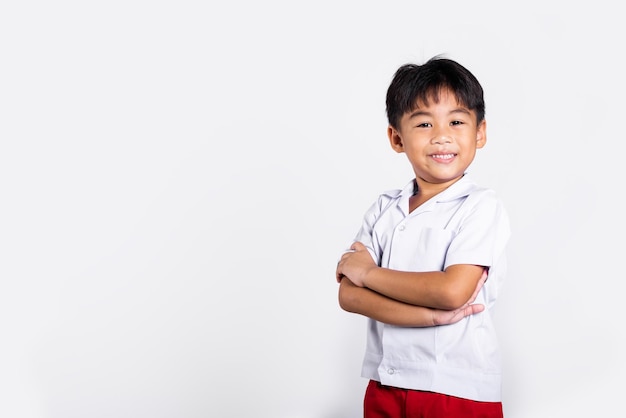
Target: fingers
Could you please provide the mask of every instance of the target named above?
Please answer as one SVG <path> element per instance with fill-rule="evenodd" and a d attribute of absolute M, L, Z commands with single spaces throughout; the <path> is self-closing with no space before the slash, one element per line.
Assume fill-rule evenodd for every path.
<path fill-rule="evenodd" d="M 366 249 L 365 245 L 364 245 L 360 242 L 356 241 L 351 245 L 350 249 L 354 251 L 361 251 Z"/>
<path fill-rule="evenodd" d="M 338 283 L 342 280 L 344 276 L 342 272 L 341 273 L 340 265 L 341 261 L 342 260 L 338 261 L 336 269 L 336 280 Z"/>
<path fill-rule="evenodd" d="M 467 306 L 464 310 L 464 316 L 467 316 L 475 314 L 482 312 L 485 308 L 484 305 L 480 304 L 474 304 Z"/>
<path fill-rule="evenodd" d="M 341 278 L 342 280 L 345 276 L 346 277 L 343 273 L 343 268 L 342 270 L 341 266 L 348 253 L 344 253 L 341 257 L 337 263 L 337 267 L 335 270 L 335 278 L 337 279 L 337 283 L 341 282 Z"/>
<path fill-rule="evenodd" d="M 345 276 L 342 272 L 341 266 L 345 259 L 348 257 L 357 250 L 353 248 L 355 244 L 358 244 L 365 248 L 361 243 L 355 242 L 351 247 L 342 254 L 338 262 L 337 261 L 336 274 L 336 278 L 337 282 L 340 282 Z"/>
<path fill-rule="evenodd" d="M 488 269 L 486 268 L 484 268 L 480 278 L 479 281 L 479 282 L 481 285 L 485 283 L 487 281 L 488 275 Z"/>

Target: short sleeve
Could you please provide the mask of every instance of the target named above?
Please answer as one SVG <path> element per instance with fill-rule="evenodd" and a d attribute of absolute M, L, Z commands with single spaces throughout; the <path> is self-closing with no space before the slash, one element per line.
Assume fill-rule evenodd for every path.
<path fill-rule="evenodd" d="M 450 245 L 447 252 L 444 267 L 457 264 L 469 264 L 480 265 L 488 267 L 493 266 L 503 253 L 510 234 L 510 229 L 508 216 L 504 207 L 493 191 L 488 191 L 469 196 L 464 204 L 465 208 L 462 212 L 462 217 L 459 221 L 457 232 Z"/>

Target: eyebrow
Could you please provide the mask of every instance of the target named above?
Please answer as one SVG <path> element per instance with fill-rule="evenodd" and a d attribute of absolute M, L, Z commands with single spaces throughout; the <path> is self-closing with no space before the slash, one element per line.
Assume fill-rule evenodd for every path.
<path fill-rule="evenodd" d="M 429 116 L 433 115 L 429 112 L 420 110 L 416 110 L 409 115 L 409 119 L 412 119 L 419 116 Z M 467 115 L 471 115 L 471 113 L 468 109 L 464 108 L 457 108 L 448 113 L 451 115 L 458 113 L 461 113 Z"/>

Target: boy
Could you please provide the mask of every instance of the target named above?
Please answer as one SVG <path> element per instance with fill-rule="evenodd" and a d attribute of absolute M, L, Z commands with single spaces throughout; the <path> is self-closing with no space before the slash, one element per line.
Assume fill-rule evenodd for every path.
<path fill-rule="evenodd" d="M 423 65 L 406 64 L 397 70 L 387 92 L 388 137 L 393 150 L 405 154 L 416 176 L 404 188 L 383 193 L 365 214 L 363 223 L 349 251 L 342 255 L 337 266 L 336 277 L 339 282 L 339 302 L 342 309 L 368 317 L 367 344 L 361 375 L 369 381 L 364 400 L 364 417 L 502 417 L 500 359 L 495 332 L 490 315 L 505 269 L 505 245 L 509 237 L 509 221 L 503 205 L 493 191 L 476 185 L 465 174 L 477 151 L 486 144 L 485 108 L 482 87 L 474 75 L 455 61 L 435 56 Z"/>

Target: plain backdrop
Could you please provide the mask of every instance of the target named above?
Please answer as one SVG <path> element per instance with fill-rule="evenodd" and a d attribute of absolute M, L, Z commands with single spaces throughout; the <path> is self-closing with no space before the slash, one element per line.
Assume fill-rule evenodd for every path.
<path fill-rule="evenodd" d="M 404 185 L 413 176 L 403 155 L 395 154 L 387 143 L 384 94 L 397 66 L 441 54 L 465 64 L 483 84 L 487 106 L 488 142 L 468 171 L 476 181 L 497 190 L 509 210 L 513 233 L 508 250 L 510 271 L 495 314 L 504 358 L 503 397 L 506 418 L 614 416 L 622 405 L 624 363 L 623 239 L 626 232 L 622 199 L 625 77 L 623 20 L 616 2 L 533 1 L 529 2 L 321 1 L 58 1 L 4 1 L 0 6 L 0 418 L 358 418 L 366 382 L 359 376 L 365 341 L 365 319 L 338 308 L 334 270 L 340 252 L 352 241 L 366 209 L 381 191 Z"/>

